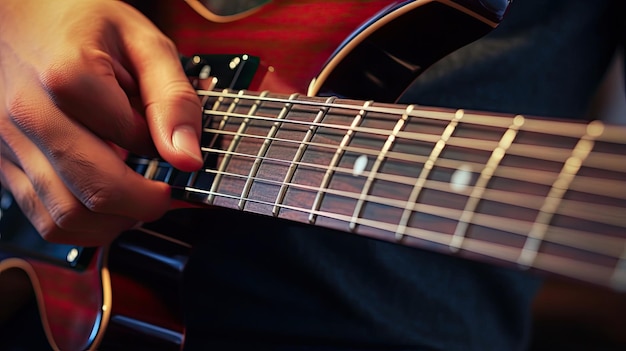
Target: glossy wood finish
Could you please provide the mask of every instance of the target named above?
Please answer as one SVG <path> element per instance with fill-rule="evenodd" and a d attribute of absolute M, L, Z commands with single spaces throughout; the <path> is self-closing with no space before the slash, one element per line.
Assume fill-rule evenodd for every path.
<path fill-rule="evenodd" d="M 199 53 L 212 54 L 248 54 L 261 57 L 263 69 L 259 74 L 261 80 L 252 85 L 249 89 L 288 93 L 296 92 L 305 93 L 311 80 L 318 74 L 323 65 L 342 42 L 346 38 L 370 18 L 394 2 L 387 0 L 371 0 L 361 1 L 347 0 L 333 1 L 332 6 L 323 1 L 306 0 L 302 1 L 274 0 L 250 17 L 232 23 L 211 23 L 196 13 L 182 1 L 171 6 L 168 2 L 160 2 L 161 6 L 150 9 L 151 15 L 167 35 L 173 39 L 182 54 L 191 55 Z"/>
<path fill-rule="evenodd" d="M 108 247 L 99 249 L 92 255 L 86 267 L 74 268 L 58 264 L 46 259 L 39 253 L 29 256 L 26 247 L 20 249 L 3 243 L 0 265 L 0 308 L 4 311 L 17 310 L 33 296 L 37 303 L 42 326 L 48 343 L 53 350 L 117 350 L 121 349 L 180 350 L 184 342 L 184 326 L 181 306 L 182 276 L 191 246 L 185 242 L 185 234 L 180 232 L 189 223 L 186 216 L 174 211 L 159 221 L 150 224 L 140 231 L 132 231 L 124 234 Z M 19 233 L 23 236 L 31 236 L 33 242 L 41 239 L 23 216 L 14 214 L 11 207 L 11 222 L 21 221 L 28 230 Z M 2 323 L 10 316 L 3 316 Z M 3 223 L 7 224 L 8 216 Z"/>
<path fill-rule="evenodd" d="M 67 350 L 85 350 L 96 340 L 104 315 L 103 310 L 107 296 L 104 290 L 108 283 L 107 278 L 102 275 L 101 250 L 95 251 L 85 250 L 84 265 L 71 266 L 65 259 L 72 247 L 65 245 L 55 245 L 44 241 L 21 213 L 16 203 L 4 193 L 0 231 L 3 237 L 0 241 L 0 284 L 18 284 L 22 287 L 20 292 L 2 290 L 6 295 L 0 296 L 0 307 L 5 308 L 5 304 L 17 304 L 26 302 L 21 297 L 10 294 L 20 293 L 24 296 L 34 296 L 38 303 L 43 328 L 51 346 L 56 349 Z M 12 277 L 27 277 L 30 282 L 27 287 L 23 287 L 23 279 L 12 279 Z"/>
<path fill-rule="evenodd" d="M 113 297 L 110 319 L 106 327 L 102 343 L 98 345 L 98 350 L 140 349 L 159 350 L 181 350 L 184 343 L 185 332 L 182 305 L 183 274 L 192 246 L 183 240 L 190 224 L 185 220 L 185 216 L 173 211 L 160 220 L 145 226 L 143 229 L 130 231 L 124 234 L 110 246 L 107 265 L 110 274 Z"/>

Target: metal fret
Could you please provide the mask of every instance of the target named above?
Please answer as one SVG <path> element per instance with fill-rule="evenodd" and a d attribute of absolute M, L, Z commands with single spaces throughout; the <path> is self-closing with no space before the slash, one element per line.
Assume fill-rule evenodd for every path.
<path fill-rule="evenodd" d="M 308 129 L 289 167 L 277 196 L 272 212 L 274 216 L 278 215 L 280 210 L 280 206 L 283 202 L 288 188 L 288 185 L 291 181 L 295 173 L 298 164 L 301 160 L 308 144 L 317 130 L 317 124 L 322 121 L 330 109 L 330 106 L 325 106 L 320 109 L 311 125 Z M 330 98 L 326 99 L 325 103 L 331 105 L 336 98 L 331 96 Z"/>
<path fill-rule="evenodd" d="M 159 160 L 157 159 L 151 159 L 148 163 L 146 170 L 143 176 L 147 179 L 152 180 L 153 180 L 155 176 L 158 169 L 159 164 Z"/>
<path fill-rule="evenodd" d="M 363 106 L 363 107 L 355 117 L 352 122 L 349 128 L 346 132 L 333 156 L 320 185 L 319 190 L 314 201 L 309 218 L 309 223 L 315 223 L 317 216 L 315 213 L 320 209 L 322 201 L 335 169 L 344 153 L 346 147 L 350 142 L 354 133 L 354 129 L 359 126 L 366 113 L 366 110 L 374 101 L 366 101 Z"/>
<path fill-rule="evenodd" d="M 252 166 L 245 184 L 242 191 L 240 200 L 238 203 L 238 208 L 243 209 L 248 198 L 253 182 L 256 177 L 262 161 L 266 154 L 272 141 L 274 138 L 282 123 L 280 121 L 284 120 L 290 111 L 293 105 L 292 101 L 298 98 L 299 94 L 295 93 L 289 96 L 289 101 L 284 103 L 285 104 L 276 118 L 278 121 L 274 122 L 263 143 Z"/>
<path fill-rule="evenodd" d="M 406 205 L 396 230 L 395 238 L 397 241 L 401 241 L 405 234 L 411 214 L 414 212 L 414 207 L 420 193 L 436 161 L 440 155 L 450 137 L 453 133 L 464 114 L 464 110 L 457 110 L 453 118 L 444 130 L 439 140 L 435 145 L 423 167 L 410 195 L 407 200 Z"/>
<path fill-rule="evenodd" d="M 553 216 L 561 202 L 563 197 L 569 188 L 570 184 L 575 177 L 582 164 L 592 150 L 594 145 L 594 139 L 600 136 L 604 130 L 604 125 L 598 121 L 593 121 L 587 126 L 586 133 L 578 142 L 574 148 L 570 156 L 566 161 L 545 199 L 543 204 L 533 224 L 517 261 L 518 265 L 522 268 L 528 268 L 532 266 L 538 254 L 539 247 L 548 229 Z"/>
<path fill-rule="evenodd" d="M 228 114 L 233 112 L 236 107 L 239 100 L 237 97 L 231 104 L 228 109 L 228 113 L 224 116 L 222 120 L 219 125 L 218 130 L 223 130 L 229 117 Z M 186 186 L 191 187 L 195 185 L 198 175 L 199 171 L 195 171 L 190 173 Z M 220 96 L 215 101 L 211 110 L 214 111 L 218 110 L 224 101 L 224 97 Z M 210 142 L 208 147 L 213 149 L 217 140 L 217 135 L 214 135 Z M 208 128 L 211 122 L 211 118 L 207 117 L 203 125 L 203 130 Z M 203 101 L 203 114 L 205 117 L 207 113 L 204 107 L 208 101 Z M 203 158 L 204 162 L 205 164 L 208 153 L 204 153 Z M 226 94 L 229 90 L 225 89 L 221 93 Z M 239 95 L 243 95 L 243 91 L 239 91 Z M 204 96 L 208 98 L 208 95 Z"/>
<path fill-rule="evenodd" d="M 519 128 L 523 125 L 525 121 L 523 116 L 518 115 L 514 119 L 508 130 L 504 133 L 497 146 L 492 153 L 474 186 L 463 211 L 460 217 L 448 248 L 453 252 L 457 252 L 461 247 L 465 237 L 468 228 L 486 188 L 496 169 L 505 155 L 508 149 L 516 138 Z"/>
<path fill-rule="evenodd" d="M 226 152 L 223 157 L 210 190 L 210 194 L 208 200 L 209 204 L 213 203 L 215 197 L 222 178 L 231 159 L 233 154 L 239 143 L 250 121 L 249 117 L 245 117 L 241 123 Z M 253 116 L 261 103 L 259 100 L 256 100 L 254 104 L 251 106 L 247 116 Z M 261 99 L 262 98 L 269 94 L 268 92 L 264 92 L 260 94 Z M 241 93 L 243 94 L 243 90 Z"/>
<path fill-rule="evenodd" d="M 404 113 L 394 127 L 382 148 L 373 166 L 365 183 L 354 210 L 349 226 L 350 231 L 354 231 L 355 229 L 363 207 L 372 185 L 385 158 L 387 153 L 391 148 L 395 140 L 396 136 L 403 128 L 408 119 L 410 114 L 414 110 L 414 105 L 408 105 L 406 108 Z"/>

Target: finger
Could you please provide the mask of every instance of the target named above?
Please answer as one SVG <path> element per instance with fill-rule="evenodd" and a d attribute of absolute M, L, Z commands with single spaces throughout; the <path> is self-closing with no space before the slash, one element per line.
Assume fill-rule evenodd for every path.
<path fill-rule="evenodd" d="M 80 52 L 73 53 L 69 52 L 64 53 L 66 58 L 55 60 L 60 63 L 50 65 L 41 77 L 41 84 L 57 105 L 64 113 L 79 121 L 95 134 L 137 154 L 153 156 L 157 153 L 151 138 L 147 123 L 143 116 L 134 111 L 129 100 L 137 91 L 136 85 L 131 76 L 121 65 L 108 54 L 101 50 L 82 48 Z"/>
<path fill-rule="evenodd" d="M 128 228 L 138 221 L 127 218 L 110 216 L 92 212 L 85 208 L 66 187 L 60 178 L 56 175 L 54 170 L 46 158 L 29 139 L 22 135 L 16 130 L 7 134 L 11 140 L 11 146 L 7 145 L 6 149 L 13 149 L 20 150 L 19 155 L 23 155 L 21 161 L 17 153 L 12 152 L 8 160 L 20 167 L 28 178 L 33 189 L 58 227 L 70 231 L 80 231 L 88 229 L 96 223 L 108 222 L 100 228 L 109 230 L 120 227 Z"/>
<path fill-rule="evenodd" d="M 87 214 L 92 222 L 76 231 L 69 228 L 62 228 L 47 211 L 46 207 L 37 195 L 29 179 L 24 172 L 7 158 L 2 158 L 0 162 L 0 181 L 12 194 L 24 214 L 44 239 L 51 242 L 62 243 L 84 246 L 96 246 L 110 243 L 118 234 L 132 226 L 134 222 L 127 219 L 93 214 Z"/>
<path fill-rule="evenodd" d="M 31 90 L 29 95 L 12 105 L 20 107 L 12 110 L 10 116 L 18 129 L 37 145 L 53 168 L 49 171 L 58 174 L 63 183 L 80 202 L 90 211 L 105 214 L 122 216 L 142 221 L 149 221 L 159 218 L 169 207 L 169 187 L 164 183 L 147 180 L 127 167 L 114 150 L 79 123 L 66 117 L 47 97 L 43 91 Z M 37 168 L 45 161 L 32 159 L 32 151 L 25 141 L 19 138 L 19 132 L 11 138 L 14 145 L 9 145 L 14 151 L 22 166 L 28 174 L 38 174 Z M 6 143 L 11 142 L 5 138 Z"/>
<path fill-rule="evenodd" d="M 141 45 L 136 45 L 131 42 L 125 42 L 125 48 L 129 62 L 137 79 L 142 100 L 144 105 L 147 122 L 155 145 L 161 156 L 175 167 L 185 171 L 196 170 L 202 166 L 202 158 L 200 150 L 199 141 L 201 130 L 201 105 L 196 93 L 190 84 L 181 66 L 178 54 L 172 43 L 164 37 L 158 36 L 152 36 Z"/>

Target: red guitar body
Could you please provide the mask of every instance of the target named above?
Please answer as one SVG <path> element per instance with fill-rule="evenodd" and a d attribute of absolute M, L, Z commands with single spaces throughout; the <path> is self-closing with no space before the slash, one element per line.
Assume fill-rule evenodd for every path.
<path fill-rule="evenodd" d="M 306 92 L 311 81 L 320 71 L 322 66 L 345 39 L 367 20 L 394 2 L 387 0 L 355 1 L 333 1 L 331 5 L 325 1 L 306 0 L 302 1 L 278 0 L 269 3 L 248 17 L 230 23 L 212 23 L 199 15 L 188 5 L 168 7 L 153 15 L 163 30 L 176 44 L 181 53 L 187 56 L 200 53 L 213 54 L 248 54 L 262 58 L 262 67 L 250 89 L 256 91 L 267 90 L 280 93 Z"/>

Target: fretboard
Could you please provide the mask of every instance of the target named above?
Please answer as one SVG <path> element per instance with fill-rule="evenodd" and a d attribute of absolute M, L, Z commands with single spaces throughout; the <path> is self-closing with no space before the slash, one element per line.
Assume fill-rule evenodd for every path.
<path fill-rule="evenodd" d="M 183 200 L 229 208 L 311 224 L 420 248 L 488 262 L 553 273 L 620 290 L 626 289 L 626 128 L 606 125 L 596 121 L 589 124 L 513 115 L 502 115 L 315 97 L 274 95 L 265 93 L 200 91 L 205 103 L 202 149 L 205 160 L 204 169 L 193 173 L 178 172 L 163 161 L 131 157 L 128 164 L 149 178 L 165 181 L 172 186 L 174 196 Z"/>

